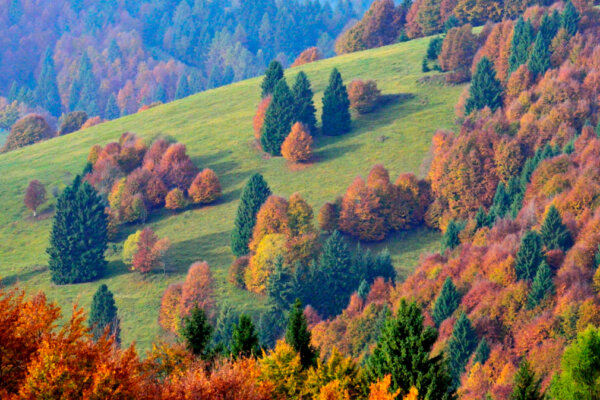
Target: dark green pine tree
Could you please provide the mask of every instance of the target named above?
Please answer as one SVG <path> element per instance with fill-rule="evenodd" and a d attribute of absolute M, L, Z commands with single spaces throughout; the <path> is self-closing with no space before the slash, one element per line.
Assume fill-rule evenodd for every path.
<path fill-rule="evenodd" d="M 315 365 L 318 357 L 317 350 L 311 345 L 311 334 L 308 328 L 308 324 L 304 314 L 302 304 L 300 300 L 296 299 L 295 303 L 290 311 L 288 324 L 285 337 L 287 343 L 300 355 L 301 363 L 304 368 L 308 368 Z"/>
<path fill-rule="evenodd" d="M 76 98 L 77 102 L 74 104 L 74 99 L 70 99 L 70 103 L 76 106 L 70 110 L 73 111 L 78 110 L 87 112 L 88 115 L 93 116 L 99 115 L 97 96 L 99 90 L 98 83 L 94 75 L 91 61 L 86 52 L 85 51 L 81 58 L 79 71 L 77 79 L 78 88 Z M 75 81 L 72 85 L 75 86 Z"/>
<path fill-rule="evenodd" d="M 544 396 L 541 390 L 541 380 L 536 377 L 527 360 L 523 359 L 515 376 L 514 381 L 513 391 L 510 397 L 510 400 L 543 400 Z"/>
<path fill-rule="evenodd" d="M 509 60 L 509 72 L 513 72 L 521 65 L 526 63 L 529 57 L 529 48 L 534 38 L 534 30 L 529 20 L 525 22 L 522 16 L 517 21 L 513 29 L 513 34 L 510 51 Z"/>
<path fill-rule="evenodd" d="M 489 107 L 493 112 L 502 105 L 503 88 L 501 82 L 497 79 L 493 64 L 487 57 L 483 57 L 477 65 L 476 71 L 472 79 L 469 91 L 470 95 L 466 102 L 465 109 L 466 113 L 468 114 L 475 110 L 483 109 L 485 107 Z"/>
<path fill-rule="evenodd" d="M 382 277 L 386 280 L 390 280 L 390 281 L 395 283 L 396 273 L 389 250 L 386 248 L 375 256 L 372 269 L 369 278 L 371 282 L 378 277 Z"/>
<path fill-rule="evenodd" d="M 258 336 L 254 325 L 250 317 L 244 314 L 241 314 L 238 322 L 233 328 L 231 344 L 231 354 L 235 357 L 255 357 L 259 355 L 260 349 Z"/>
<path fill-rule="evenodd" d="M 47 251 L 49 255 L 49 268 L 51 272 L 52 280 L 55 284 L 71 284 L 91 281 L 101 275 L 107 265 L 104 256 L 107 246 L 107 218 L 103 201 L 94 188 L 87 182 L 81 182 L 81 178 L 77 176 L 71 185 L 64 190 L 58 200 L 50 238 L 50 245 Z"/>
<path fill-rule="evenodd" d="M 442 251 L 449 250 L 453 249 L 459 245 L 460 245 L 460 240 L 459 235 L 462 230 L 464 226 L 463 224 L 454 220 L 450 220 L 447 227 L 445 232 L 442 238 Z"/>
<path fill-rule="evenodd" d="M 364 278 L 360 283 L 357 292 L 358 296 L 365 302 L 367 298 L 370 291 L 370 287 L 368 283 Z"/>
<path fill-rule="evenodd" d="M 475 215 L 476 228 L 479 229 L 489 225 L 488 221 L 488 217 L 484 209 L 481 205 Z"/>
<path fill-rule="evenodd" d="M 305 73 L 301 71 L 297 76 L 292 89 L 292 93 L 294 100 L 294 118 L 297 122 L 301 122 L 303 124 L 314 134 L 316 130 L 316 117 L 315 115 L 316 111 L 313 100 L 313 93 L 310 82 Z"/>
<path fill-rule="evenodd" d="M 452 335 L 448 341 L 447 349 L 447 353 L 450 369 L 454 384 L 454 387 L 458 387 L 460 383 L 460 377 L 465 370 L 466 365 L 470 357 L 477 345 L 477 337 L 469 319 L 464 312 L 461 313 L 454 326 Z"/>
<path fill-rule="evenodd" d="M 350 104 L 346 88 L 343 82 L 341 75 L 335 67 L 330 76 L 328 86 L 324 93 L 323 99 L 322 122 L 322 132 L 326 135 L 334 136 L 335 135 L 341 135 L 349 131 L 351 126 L 351 118 L 349 108 Z"/>
<path fill-rule="evenodd" d="M 215 347 L 221 347 L 228 354 L 230 349 L 233 332 L 233 329 L 239 318 L 230 305 L 226 303 L 220 307 L 219 314 L 216 321 L 214 332 L 212 336 L 212 342 Z"/>
<path fill-rule="evenodd" d="M 545 41 L 541 31 L 537 33 L 536 39 L 534 43 L 528 63 L 528 68 L 534 78 L 544 74 L 550 67 L 550 54 L 549 45 Z"/>
<path fill-rule="evenodd" d="M 498 184 L 496 192 L 494 197 L 492 206 L 489 214 L 490 220 L 494 221 L 499 218 L 504 218 L 507 213 L 510 209 L 511 203 L 511 199 L 509 193 L 507 192 L 505 184 L 501 180 Z"/>
<path fill-rule="evenodd" d="M 540 25 L 539 32 L 541 33 L 545 43 L 550 47 L 552 40 L 557 33 L 560 27 L 560 17 L 556 9 L 554 13 L 550 15 L 546 13 L 543 16 Z"/>
<path fill-rule="evenodd" d="M 114 335 L 117 343 L 120 343 L 120 320 L 117 315 L 117 309 L 112 292 L 108 290 L 106 285 L 102 284 L 94 294 L 88 322 L 92 334 L 95 340 L 99 339 L 104 333 L 108 325 L 108 331 L 110 335 Z"/>
<path fill-rule="evenodd" d="M 555 286 L 552 277 L 552 273 L 550 268 L 544 260 L 539 267 L 533 280 L 528 298 L 528 302 L 527 305 L 529 309 L 533 309 L 544 300 L 555 293 Z"/>
<path fill-rule="evenodd" d="M 294 288 L 293 276 L 289 268 L 285 266 L 283 256 L 279 255 L 275 259 L 273 271 L 268 278 L 267 287 L 266 291 L 270 301 L 274 306 L 283 311 L 287 311 L 296 297 L 297 297 Z"/>
<path fill-rule="evenodd" d="M 532 280 L 536 274 L 539 266 L 543 260 L 542 245 L 542 240 L 539 234 L 534 231 L 528 231 L 522 236 L 519 249 L 516 254 L 515 267 L 517 279 L 528 280 Z"/>
<path fill-rule="evenodd" d="M 153 100 L 153 102 L 157 102 L 166 103 L 168 99 L 167 98 L 167 94 L 165 90 L 163 85 L 159 82 L 156 87 L 152 96 Z"/>
<path fill-rule="evenodd" d="M 112 92 L 107 101 L 106 107 L 105 108 L 104 117 L 109 120 L 113 120 L 119 118 L 121 115 L 121 111 L 119 107 L 115 97 L 113 93 Z"/>
<path fill-rule="evenodd" d="M 61 112 L 61 101 L 58 88 L 54 63 L 51 50 L 48 48 L 45 53 L 43 61 L 40 75 L 38 79 L 36 91 L 36 99 L 38 104 L 43 108 L 47 110 L 54 116 L 60 116 Z"/>
<path fill-rule="evenodd" d="M 277 84 L 284 76 L 284 71 L 282 66 L 280 62 L 276 60 L 270 61 L 270 64 L 265 72 L 265 76 L 261 84 L 262 93 L 261 91 L 261 97 L 265 97 L 273 93 Z"/>
<path fill-rule="evenodd" d="M 181 99 L 186 97 L 190 95 L 190 91 L 187 76 L 188 75 L 182 74 L 179 79 L 176 88 L 175 96 L 175 100 Z"/>
<path fill-rule="evenodd" d="M 191 310 L 189 315 L 184 317 L 181 322 L 180 334 L 185 343 L 186 347 L 195 355 L 205 358 L 209 355 L 209 344 L 211 340 L 212 328 L 203 309 L 196 306 Z"/>
<path fill-rule="evenodd" d="M 475 351 L 475 353 L 473 361 L 475 363 L 479 363 L 482 365 L 486 362 L 489 357 L 491 349 L 490 348 L 485 337 L 483 337 L 480 341 Z"/>
<path fill-rule="evenodd" d="M 281 153 L 281 146 L 290 132 L 294 119 L 294 99 L 285 79 L 281 79 L 277 84 L 274 90 L 272 100 L 266 112 L 264 122 L 261 138 L 260 139 L 263 150 L 274 156 L 279 156 Z"/>
<path fill-rule="evenodd" d="M 234 223 L 234 228 L 231 234 L 231 245 L 232 251 L 235 256 L 240 257 L 250 252 L 248 246 L 256 221 L 256 215 L 262 205 L 271 194 L 271 191 L 261 174 L 256 173 L 247 182 L 243 190 Z"/>
<path fill-rule="evenodd" d="M 561 16 L 561 27 L 565 29 L 570 35 L 574 35 L 577 33 L 579 21 L 580 21 L 580 17 L 579 13 L 571 1 L 567 0 L 563 12 Z"/>
<path fill-rule="evenodd" d="M 422 312 L 415 303 L 408 303 L 402 298 L 396 317 L 388 317 L 382 327 L 376 347 L 367 362 L 367 375 L 372 382 L 378 381 L 389 374 L 391 378 L 391 390 L 395 391 L 400 389 L 400 398 L 406 395 L 414 385 L 425 398 L 436 399 L 451 399 L 453 394 L 451 388 L 452 382 L 445 363 L 441 356 L 430 357 L 430 351 L 437 338 L 437 333 L 435 329 L 430 327 L 424 327 Z"/>
<path fill-rule="evenodd" d="M 356 288 L 358 282 L 355 282 L 352 272 L 352 258 L 351 253 L 346 242 L 338 231 L 334 231 L 324 243 L 316 268 L 314 279 L 315 286 L 314 303 L 311 303 L 325 318 L 339 313 L 347 306 L 350 295 Z"/>
<path fill-rule="evenodd" d="M 461 297 L 454 284 L 451 278 L 447 277 L 437 298 L 433 308 L 432 316 L 437 326 L 438 326 L 446 319 L 451 316 L 458 307 L 460 303 Z"/>
<path fill-rule="evenodd" d="M 564 224 L 563 225 L 562 219 L 558 210 L 554 205 L 551 205 L 546 215 L 546 217 L 541 228 L 540 233 L 543 245 L 545 246 L 547 250 L 559 249 L 565 251 L 569 249 L 573 244 L 573 238 L 570 232 Z"/>

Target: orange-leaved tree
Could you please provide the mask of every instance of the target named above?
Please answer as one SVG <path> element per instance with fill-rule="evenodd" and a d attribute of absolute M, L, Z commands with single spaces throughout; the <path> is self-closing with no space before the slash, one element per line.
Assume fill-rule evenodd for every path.
<path fill-rule="evenodd" d="M 304 125 L 297 121 L 292 127 L 291 131 L 283 142 L 281 149 L 282 156 L 288 161 L 297 162 L 306 161 L 310 159 L 312 155 L 312 151 L 313 139 Z"/>

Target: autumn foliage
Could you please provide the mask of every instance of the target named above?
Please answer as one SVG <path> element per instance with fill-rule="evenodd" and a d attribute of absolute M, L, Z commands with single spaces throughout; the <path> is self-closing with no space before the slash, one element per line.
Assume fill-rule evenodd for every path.
<path fill-rule="evenodd" d="M 296 162 L 306 161 L 310 159 L 312 155 L 312 150 L 313 138 L 303 124 L 297 122 L 292 127 L 291 131 L 283 143 L 281 150 L 282 155 L 287 161 Z"/>
<path fill-rule="evenodd" d="M 46 190 L 44 185 L 40 181 L 36 180 L 31 180 L 26 190 L 24 199 L 24 203 L 26 207 L 32 211 L 34 216 L 36 216 L 37 208 L 46 202 Z"/>
<path fill-rule="evenodd" d="M 310 47 L 302 52 L 294 61 L 290 67 L 295 67 L 310 63 L 321 59 L 322 55 L 317 47 Z"/>
<path fill-rule="evenodd" d="M 168 238 L 159 239 L 152 229 L 148 227 L 142 230 L 137 241 L 137 250 L 133 255 L 131 269 L 143 273 L 147 273 L 165 267 L 165 255 L 170 246 L 170 242 Z"/>
<path fill-rule="evenodd" d="M 272 94 L 264 97 L 258 105 L 256 113 L 253 120 L 253 126 L 255 139 L 259 142 L 261 136 L 264 123 L 265 116 L 270 104 L 272 100 Z"/>
<path fill-rule="evenodd" d="M 42 115 L 32 114 L 24 117 L 19 120 L 13 125 L 2 149 L 2 152 L 5 152 L 36 143 L 50 138 L 55 136 L 55 133 Z"/>
<path fill-rule="evenodd" d="M 348 95 L 350 102 L 350 107 L 358 112 L 358 113 L 363 114 L 369 113 L 375 109 L 378 103 L 381 93 L 377 86 L 375 81 L 371 80 L 366 81 L 358 80 L 353 80 L 348 86 Z"/>
<path fill-rule="evenodd" d="M 213 170 L 207 168 L 200 172 L 196 177 L 189 188 L 188 193 L 192 201 L 197 204 L 207 204 L 213 202 L 221 196 L 221 186 L 217 176 Z"/>

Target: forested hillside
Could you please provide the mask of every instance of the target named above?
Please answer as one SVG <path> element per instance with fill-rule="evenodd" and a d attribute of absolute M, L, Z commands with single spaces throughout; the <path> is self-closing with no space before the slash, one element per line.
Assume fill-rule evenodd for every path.
<path fill-rule="evenodd" d="M 0 256 L 0 398 L 276 399 L 532 400 L 598 399 L 600 346 L 600 166 L 600 12 L 592 2 L 454 1 L 419 0 L 397 4 L 390 0 L 376 0 L 359 20 L 338 32 L 334 50 L 343 55 L 322 60 L 317 47 L 304 50 L 290 68 L 272 53 L 261 65 L 262 76 L 200 93 L 166 104 L 145 104 L 134 114 L 107 122 L 76 109 L 61 118 L 57 133 L 50 117 L 29 112 L 12 125 L 0 158 Z M 81 99 L 91 92 L 92 60 L 83 56 L 70 89 Z M 40 77 L 52 76 L 54 56 L 48 51 Z M 244 5 L 235 3 L 223 15 L 233 16 Z M 276 15 L 283 16 L 284 3 L 275 2 Z M 322 12 L 329 6 L 301 3 Z M 337 2 L 336 11 L 351 3 Z M 354 12 L 368 4 L 356 3 Z"/>

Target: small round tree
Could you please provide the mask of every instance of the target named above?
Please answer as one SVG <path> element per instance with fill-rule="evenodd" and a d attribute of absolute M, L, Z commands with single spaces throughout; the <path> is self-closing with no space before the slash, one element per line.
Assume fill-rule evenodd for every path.
<path fill-rule="evenodd" d="M 29 184 L 26 190 L 24 201 L 25 206 L 33 212 L 34 218 L 37 214 L 37 208 L 46 202 L 46 190 L 44 185 L 38 180 L 32 180 Z"/>
<path fill-rule="evenodd" d="M 310 159 L 312 155 L 312 150 L 313 138 L 307 131 L 303 124 L 298 122 L 293 125 L 290 133 L 282 144 L 281 152 L 283 157 L 287 160 L 293 162 L 297 162 L 306 161 Z"/>
<path fill-rule="evenodd" d="M 18 148 L 36 143 L 50 138 L 56 135 L 55 133 L 47 122 L 41 115 L 31 114 L 20 119 L 13 125 L 4 145 L 2 152 L 13 150 Z"/>
<path fill-rule="evenodd" d="M 207 168 L 200 172 L 193 181 L 188 191 L 189 196 L 194 203 L 199 204 L 207 204 L 213 202 L 221 196 L 221 186 L 217 176 L 213 170 Z"/>
<path fill-rule="evenodd" d="M 165 208 L 172 210 L 179 210 L 185 208 L 186 204 L 186 200 L 184 194 L 179 188 L 175 188 L 170 191 L 167 195 L 165 201 Z"/>
<path fill-rule="evenodd" d="M 381 92 L 377 87 L 376 82 L 372 80 L 365 81 L 359 80 L 353 80 L 348 87 L 348 94 L 350 102 L 350 107 L 357 111 L 360 114 L 365 114 L 373 111 L 376 107 L 380 97 Z"/>
<path fill-rule="evenodd" d="M 61 118 L 61 122 L 58 133 L 60 135 L 65 135 L 80 130 L 84 124 L 88 119 L 88 114 L 84 111 L 74 111 L 65 115 Z"/>

